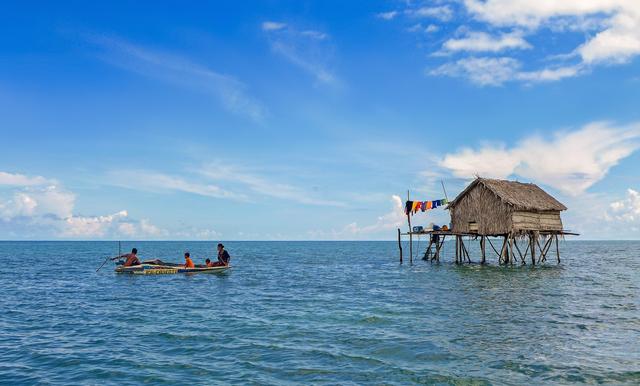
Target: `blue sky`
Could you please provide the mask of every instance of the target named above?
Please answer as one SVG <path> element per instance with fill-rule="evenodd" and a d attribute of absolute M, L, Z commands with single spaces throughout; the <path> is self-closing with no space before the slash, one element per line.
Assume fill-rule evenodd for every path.
<path fill-rule="evenodd" d="M 581 232 L 584 238 L 640 238 L 640 8 L 639 4 L 624 0 L 545 2 L 493 0 L 442 1 L 302 2 L 216 2 L 186 6 L 175 1 L 158 4 L 21 3 L 5 6 L 0 16 L 0 239 L 193 239 L 238 240 L 305 239 L 392 239 L 396 227 L 406 224 L 400 208 L 409 188 L 416 199 L 442 199 L 442 180 L 451 199 L 476 175 L 536 182 L 570 208 L 563 216 L 566 228 Z M 414 219 L 414 223 L 448 222 L 447 212 L 440 209 Z"/>

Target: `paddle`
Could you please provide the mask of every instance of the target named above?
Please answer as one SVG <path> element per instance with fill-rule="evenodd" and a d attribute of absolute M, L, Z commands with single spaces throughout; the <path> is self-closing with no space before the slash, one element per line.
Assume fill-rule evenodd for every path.
<path fill-rule="evenodd" d="M 96 271 L 97 272 L 99 271 L 110 258 L 111 257 L 107 257 L 104 261 Z"/>

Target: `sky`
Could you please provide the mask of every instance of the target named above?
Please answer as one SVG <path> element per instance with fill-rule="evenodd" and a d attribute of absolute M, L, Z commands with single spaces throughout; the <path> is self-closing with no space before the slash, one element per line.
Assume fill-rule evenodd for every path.
<path fill-rule="evenodd" d="M 569 208 L 562 214 L 565 229 L 581 233 L 581 239 L 640 239 L 640 2 L 633 0 L 451 0 L 429 1 L 271 1 L 153 2 L 16 2 L 4 5 L 0 19 L 0 239 L 73 240 L 393 240 L 397 227 L 407 227 L 402 208 L 408 193 L 415 200 L 452 199 L 476 176 L 537 183 Z M 441 208 L 415 215 L 413 225 L 448 224 L 448 212 Z"/>

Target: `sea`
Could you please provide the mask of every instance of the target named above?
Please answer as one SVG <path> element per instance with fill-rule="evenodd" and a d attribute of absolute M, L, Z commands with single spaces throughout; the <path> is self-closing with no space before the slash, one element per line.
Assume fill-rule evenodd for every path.
<path fill-rule="evenodd" d="M 399 263 L 397 242 L 226 242 L 233 266 L 228 272 L 215 274 L 141 276 L 116 274 L 111 261 L 95 272 L 107 257 L 117 254 L 118 242 L 0 242 L 0 384 L 87 385 L 185 384 L 208 385 L 445 385 L 640 384 L 640 241 L 561 241 L 561 263 L 557 264 L 553 247 L 545 264 L 499 266 L 494 254 L 485 266 L 478 264 L 477 249 L 471 249 L 473 264 L 456 265 L 452 262 L 453 246 L 446 243 L 440 264 L 421 260 L 419 253 L 425 245 L 414 245 L 416 254 L 412 265 L 405 245 L 404 265 Z M 142 258 L 181 262 L 184 251 L 189 251 L 197 264 L 214 255 L 216 242 L 139 242 L 122 242 L 122 251 L 137 247 Z"/>

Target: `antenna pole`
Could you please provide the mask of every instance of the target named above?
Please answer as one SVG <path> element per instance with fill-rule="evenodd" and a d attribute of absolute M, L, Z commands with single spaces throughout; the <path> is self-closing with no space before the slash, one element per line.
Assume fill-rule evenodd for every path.
<path fill-rule="evenodd" d="M 441 178 L 441 183 L 445 197 L 445 198 L 447 201 L 447 202 L 449 201 L 448 198 L 444 183 L 443 184 L 443 180 Z"/>

